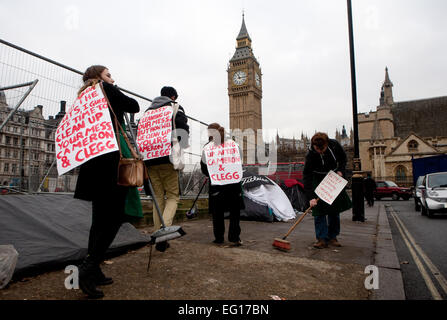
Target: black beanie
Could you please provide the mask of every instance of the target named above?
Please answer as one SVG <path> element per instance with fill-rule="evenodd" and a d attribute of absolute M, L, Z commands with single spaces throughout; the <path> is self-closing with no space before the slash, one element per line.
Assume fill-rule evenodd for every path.
<path fill-rule="evenodd" d="M 176 90 L 175 89 L 175 88 L 167 86 L 164 86 L 161 90 L 161 96 L 165 96 L 170 98 L 174 96 L 176 98 L 173 100 L 177 99 L 178 95 Z"/>

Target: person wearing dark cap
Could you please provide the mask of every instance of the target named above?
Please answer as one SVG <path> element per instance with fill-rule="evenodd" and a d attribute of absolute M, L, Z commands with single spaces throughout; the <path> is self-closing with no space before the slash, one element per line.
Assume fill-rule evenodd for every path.
<path fill-rule="evenodd" d="M 179 186 L 178 182 L 179 174 L 178 170 L 175 170 L 170 158 L 170 156 L 163 156 L 154 159 L 146 160 L 145 163 L 148 168 L 150 180 L 154 190 L 156 199 L 160 207 L 161 213 L 166 226 L 171 226 L 176 212 L 179 200 Z M 187 120 L 183 106 L 178 106 L 178 111 L 173 116 L 172 121 L 174 130 L 174 123 L 176 131 L 172 132 L 172 136 L 176 135 L 181 148 L 188 148 L 189 132 L 188 118 Z M 150 106 L 146 111 L 156 109 L 170 105 L 174 106 L 178 97 L 176 89 L 170 86 L 166 86 L 161 89 L 161 96 L 155 98 Z M 156 250 L 163 252 L 170 246 L 165 240 L 156 244 Z M 154 230 L 158 230 L 161 226 L 161 222 L 155 211 L 153 215 L 154 226 Z"/>
<path fill-rule="evenodd" d="M 312 214 L 314 217 L 315 229 L 317 241 L 314 245 L 315 248 L 320 249 L 328 247 L 330 245 L 337 247 L 342 247 L 337 238 L 340 232 L 340 213 L 351 208 L 352 202 L 344 189 L 330 206 L 322 200 L 317 202 L 318 198 L 314 191 L 327 174 L 331 170 L 343 177 L 345 176 L 345 169 L 347 161 L 347 156 L 342 146 L 335 139 L 329 139 L 327 133 L 318 132 L 311 138 L 311 145 L 305 159 L 305 164 L 303 172 L 305 194 L 307 199 L 310 199 L 309 204 L 312 209 Z"/>

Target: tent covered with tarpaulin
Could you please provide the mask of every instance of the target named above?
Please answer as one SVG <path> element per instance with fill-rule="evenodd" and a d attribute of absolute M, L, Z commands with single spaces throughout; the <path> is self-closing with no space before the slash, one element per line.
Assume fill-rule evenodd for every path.
<path fill-rule="evenodd" d="M 287 221 L 295 218 L 296 216 L 295 212 L 287 196 L 281 188 L 272 180 L 265 176 L 251 174 L 253 173 L 245 172 L 241 182 L 243 190 L 245 208 L 241 213 L 241 219 L 260 221 Z"/>
<path fill-rule="evenodd" d="M 41 194 L 37 195 L 6 195 L 0 196 L 0 245 L 13 245 L 18 254 L 18 258 L 14 276 L 29 272 L 33 273 L 46 268 L 59 267 L 64 267 L 70 263 L 81 260 L 87 255 L 88 240 L 91 223 L 91 202 L 75 199 L 73 195 L 61 194 Z M 142 246 L 148 243 L 151 237 L 141 234 L 131 223 L 123 223 L 114 241 L 110 247 L 107 253 L 115 253 L 126 248 Z"/>
<path fill-rule="evenodd" d="M 304 212 L 308 208 L 309 204 L 306 197 L 304 190 L 304 186 L 302 182 L 296 179 L 286 179 L 279 185 L 283 190 L 289 199 L 291 203 L 293 208 L 300 212 Z"/>

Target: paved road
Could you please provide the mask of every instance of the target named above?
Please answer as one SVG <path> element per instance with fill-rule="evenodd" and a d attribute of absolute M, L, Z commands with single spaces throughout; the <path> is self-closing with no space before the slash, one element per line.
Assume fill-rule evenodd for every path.
<path fill-rule="evenodd" d="M 414 203 L 411 198 L 409 201 L 388 201 L 384 200 L 376 202 L 385 205 L 392 232 L 393 239 L 401 266 L 405 292 L 407 300 L 422 300 L 447 299 L 447 215 L 437 216 L 431 219 L 414 210 Z"/>

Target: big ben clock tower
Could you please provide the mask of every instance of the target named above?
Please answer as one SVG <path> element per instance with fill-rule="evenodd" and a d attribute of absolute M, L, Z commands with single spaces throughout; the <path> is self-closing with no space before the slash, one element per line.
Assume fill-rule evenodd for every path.
<path fill-rule="evenodd" d="M 230 113 L 230 129 L 234 132 L 235 129 L 240 129 L 244 135 L 241 146 L 244 156 L 244 163 L 247 163 L 247 154 L 253 162 L 253 157 L 256 153 L 256 142 L 263 143 L 262 141 L 257 141 L 257 132 L 262 129 L 262 107 L 261 103 L 262 95 L 262 75 L 259 63 L 254 56 L 251 44 L 251 39 L 247 31 L 243 13 L 242 25 L 239 34 L 236 39 L 237 43 L 236 50 L 228 65 L 228 89 Z M 253 137 L 247 137 L 248 132 L 252 132 Z"/>

